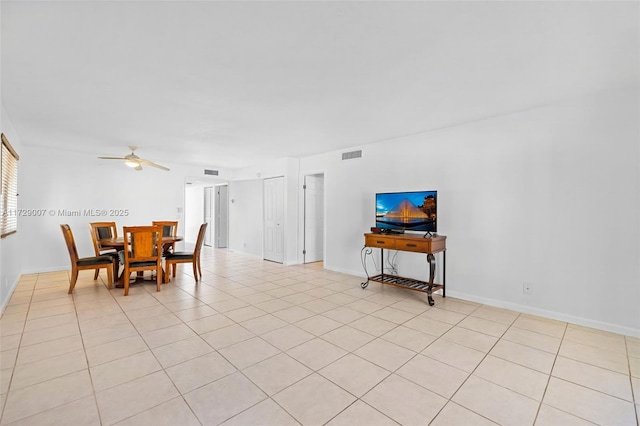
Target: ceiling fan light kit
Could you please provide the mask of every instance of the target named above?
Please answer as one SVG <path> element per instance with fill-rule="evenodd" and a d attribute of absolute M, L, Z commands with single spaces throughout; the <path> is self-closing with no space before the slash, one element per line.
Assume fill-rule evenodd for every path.
<path fill-rule="evenodd" d="M 124 160 L 125 165 L 129 167 L 134 168 L 134 170 L 141 171 L 142 169 L 142 165 L 145 165 L 161 169 L 167 171 L 171 170 L 169 168 L 162 166 L 151 161 L 143 159 L 139 157 L 134 153 L 137 147 L 133 146 L 129 146 L 131 153 L 123 157 L 103 157 L 105 156 L 98 157 L 99 159 L 116 160 Z"/>

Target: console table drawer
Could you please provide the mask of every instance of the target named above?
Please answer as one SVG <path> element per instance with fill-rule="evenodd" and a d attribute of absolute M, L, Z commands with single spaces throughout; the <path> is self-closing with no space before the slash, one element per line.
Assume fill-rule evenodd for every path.
<path fill-rule="evenodd" d="M 407 241 L 401 240 L 396 240 L 396 250 L 407 251 L 425 253 L 431 252 L 431 241 L 421 241 L 411 240 Z"/>
<path fill-rule="evenodd" d="M 365 236 L 365 245 L 369 247 L 373 247 L 394 250 L 396 249 L 396 242 L 394 238 L 390 238 L 386 236 L 382 235 L 372 235 L 370 234 Z"/>

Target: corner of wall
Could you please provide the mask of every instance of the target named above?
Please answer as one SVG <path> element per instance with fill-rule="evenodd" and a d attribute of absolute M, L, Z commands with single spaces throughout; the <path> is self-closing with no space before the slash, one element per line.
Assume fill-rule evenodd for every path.
<path fill-rule="evenodd" d="M 13 292 L 18 284 L 22 271 L 22 263 L 19 255 L 22 238 L 22 234 L 18 232 L 0 240 L 0 310 L 4 311 L 5 307 L 9 301 Z M 19 154 L 22 149 L 22 145 L 21 140 L 10 119 L 4 105 L 0 104 L 0 126 L 13 147 Z"/>
<path fill-rule="evenodd" d="M 0 302 L 0 314 L 4 313 L 4 311 L 10 300 L 12 295 L 16 288 L 20 279 L 20 275 L 15 276 L 12 283 L 9 282 L 10 277 L 8 277 L 0 273 L 0 275 L 2 278 L 2 282 L 0 285 L 1 289 L 0 293 L 1 297 Z"/>

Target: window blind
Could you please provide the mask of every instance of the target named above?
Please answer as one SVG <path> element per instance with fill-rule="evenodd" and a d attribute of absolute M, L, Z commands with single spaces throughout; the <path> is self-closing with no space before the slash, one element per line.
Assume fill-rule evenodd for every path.
<path fill-rule="evenodd" d="M 17 231 L 17 212 L 18 182 L 18 163 L 19 157 L 3 133 L 1 135 L 2 144 L 1 159 L 1 166 L 2 214 L 0 226 L 0 237 L 3 238 Z"/>

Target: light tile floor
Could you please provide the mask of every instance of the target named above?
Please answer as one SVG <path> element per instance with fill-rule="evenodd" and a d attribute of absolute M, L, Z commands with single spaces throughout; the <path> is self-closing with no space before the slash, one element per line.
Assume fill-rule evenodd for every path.
<path fill-rule="evenodd" d="M 436 297 L 436 306 L 428 307 L 424 294 L 372 283 L 363 291 L 360 278 L 322 269 L 322 263 L 289 267 L 222 250 L 204 249 L 203 260 L 204 280 L 196 286 L 187 265 L 180 265 L 179 276 L 156 293 L 154 284 L 136 284 L 126 298 L 120 289 L 108 290 L 100 279 L 94 283 L 91 272 L 83 272 L 73 295 L 67 295 L 68 271 L 23 276 L 1 319 L 0 399 L 1 425 L 297 425 L 589 425 L 637 425 L 640 408 L 640 339 L 623 336 L 450 298 Z"/>

